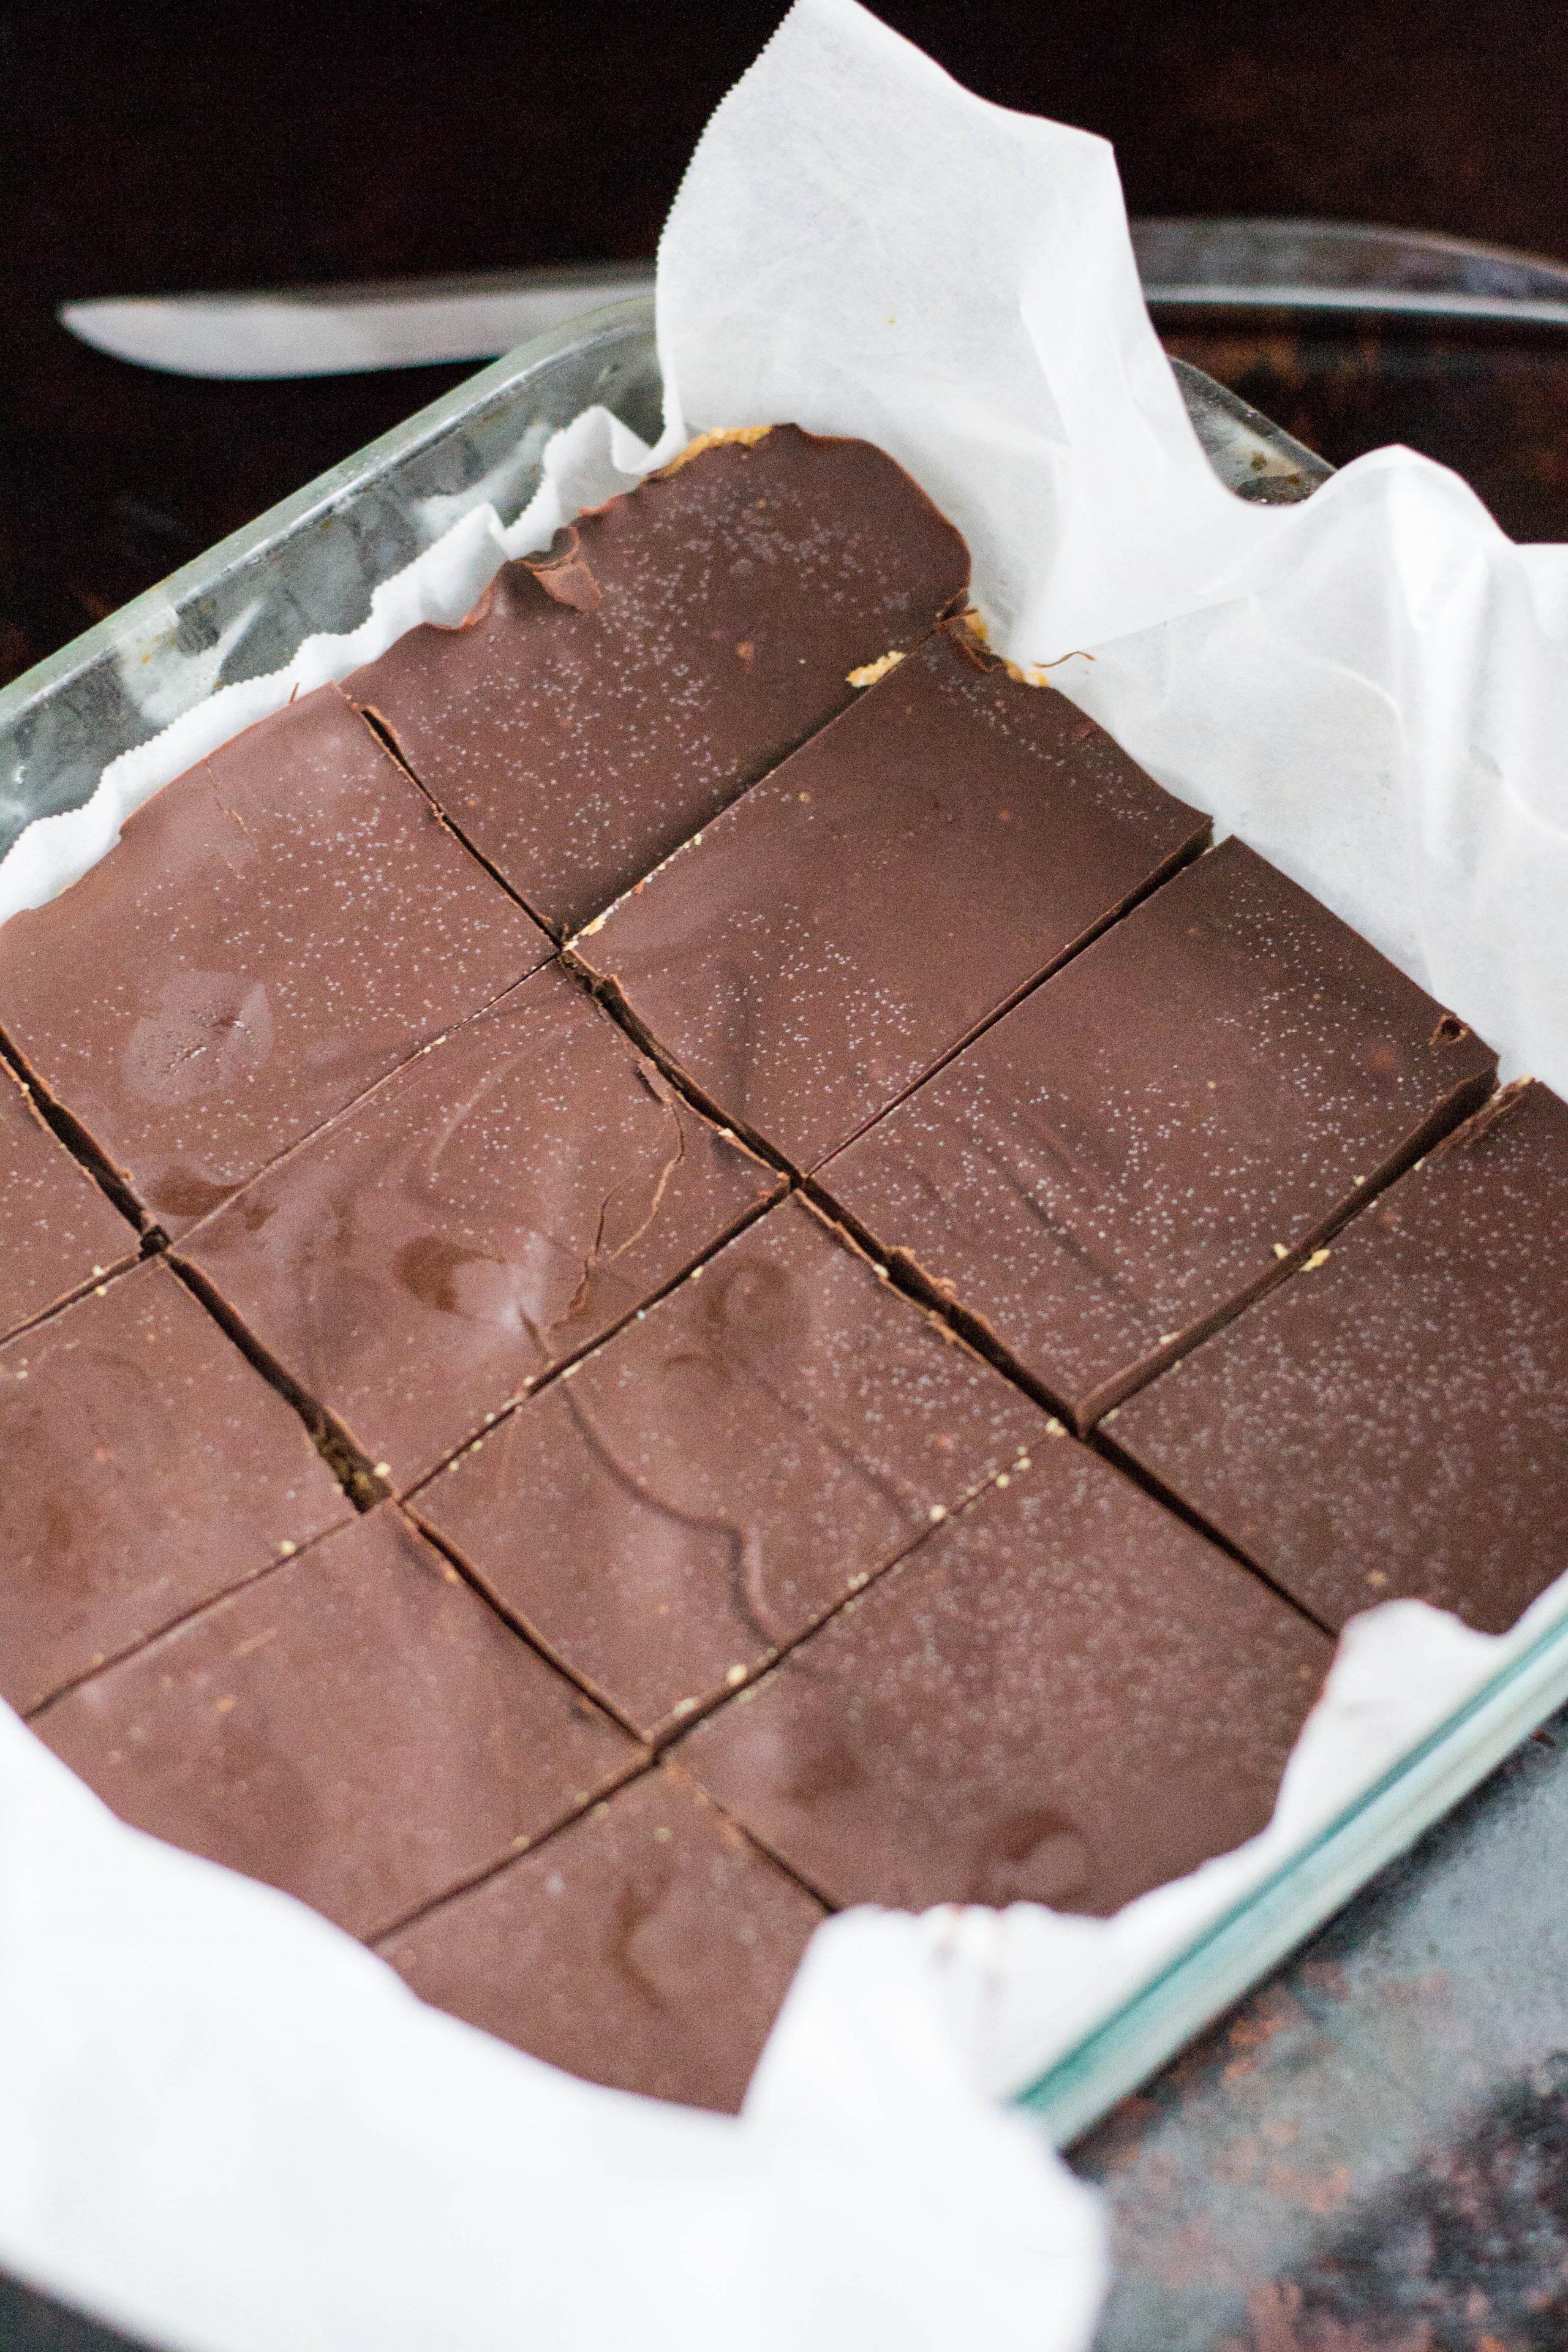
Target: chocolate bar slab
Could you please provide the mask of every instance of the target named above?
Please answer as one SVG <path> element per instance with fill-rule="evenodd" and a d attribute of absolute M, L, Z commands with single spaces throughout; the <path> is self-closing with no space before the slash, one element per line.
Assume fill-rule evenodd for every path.
<path fill-rule="evenodd" d="M 298 1419 L 165 1266 L 154 1262 L 130 1270 L 0 1349 L 0 1696 L 23 1711 L 352 1515 L 351 1506 Z"/>
<path fill-rule="evenodd" d="M 563 1820 L 636 1761 L 636 1746 L 511 1633 L 390 1505 L 356 1522 L 69 1692 L 36 1718 L 34 1727 L 60 1758 L 132 1825 L 296 1895 L 354 1934 L 369 1937 Z"/>
<path fill-rule="evenodd" d="M 384 1944 L 384 1954 L 422 1999 L 546 2061 L 610 2086 L 719 2110 L 735 2111 L 806 1940 L 825 1912 L 679 1774 L 665 1767 L 639 1778 L 531 1853 L 435 1910 Z"/>
<path fill-rule="evenodd" d="M 1035 1901 L 1101 1915 L 1259 1832 L 1269 1818 L 1283 1766 L 1331 1657 L 1329 1642 L 1255 1580 L 1079 1443 L 1062 1434 L 1036 1450 L 1031 1469 L 992 1489 L 679 1745 L 679 1759 L 721 1804 L 834 1906 L 867 1901 L 915 1909 L 939 1903 Z"/>
<path fill-rule="evenodd" d="M 39 1116 L 27 1091 L 0 1062 L 0 1340 L 138 1254 L 139 1236 Z"/>
<path fill-rule="evenodd" d="M 782 425 L 752 443 L 720 446 L 580 520 L 549 554 L 506 566 L 461 629 L 419 626 L 346 682 L 346 691 L 377 715 L 426 788 L 542 920 L 563 930 L 576 929 L 851 700 L 847 674 L 920 638 L 967 587 L 964 543 L 894 461 L 860 441 L 821 438 Z"/>
<path fill-rule="evenodd" d="M 330 1406 L 400 1489 L 415 1482 L 548 1367 L 583 1349 L 666 1286 L 781 1189 L 775 1174 L 691 1111 L 577 983 L 552 966 L 412 1063 L 188 1237 L 182 1252 L 312 1397 Z"/>
<path fill-rule="evenodd" d="M 979 1318 L 1080 1431 L 1245 1299 L 1315 1250 L 1348 1213 L 1490 1092 L 1496 1056 L 1326 908 L 1234 838 L 1188 866 L 821 1171 L 822 1186 L 862 1224 Z"/>
<path fill-rule="evenodd" d="M 1454 1612 L 1479 1631 L 1500 1633 L 1568 1564 L 1568 1108 L 1542 1085 L 1501 1095 L 1341 1233 L 1322 1265 L 1297 1275 L 1122 1408 L 1110 1433 L 1330 1626 L 1382 1600 L 1412 1595 Z"/>
<path fill-rule="evenodd" d="M 325 687 L 254 726 L 164 788 L 127 821 L 119 845 L 55 901 L 12 917 L 0 930 L 0 1028 L 49 1091 L 76 1115 L 152 1214 L 171 1234 L 183 1229 L 430 1038 L 490 1000 L 545 959 L 549 941 L 451 835 L 334 687 Z"/>
<path fill-rule="evenodd" d="M 796 1198 L 750 1227 L 665 1299 L 497 1427 L 417 1495 L 416 1507 L 462 1554 L 488 1591 L 639 1731 L 653 1737 L 738 1685 L 1043 1436 L 1047 1417 L 906 1298 Z"/>
<path fill-rule="evenodd" d="M 942 630 L 864 694 L 864 698 L 572 943 L 584 966 L 616 984 L 653 1038 L 733 1121 L 765 1138 L 802 1171 L 815 1167 L 1023 990 L 1201 845 L 1207 822 L 1163 793 L 1063 698 L 987 669 Z"/>

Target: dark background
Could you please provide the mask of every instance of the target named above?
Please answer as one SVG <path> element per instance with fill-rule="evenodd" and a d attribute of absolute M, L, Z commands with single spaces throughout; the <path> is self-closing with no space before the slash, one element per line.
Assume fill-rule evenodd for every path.
<path fill-rule="evenodd" d="M 12 675 L 459 379 L 460 367 L 269 385 L 195 383 L 133 369 L 79 346 L 53 322 L 54 306 L 70 297 L 247 287 L 651 253 L 680 172 L 707 115 L 784 13 L 777 0 L 664 0 L 664 5 L 463 5 L 463 0 L 0 0 L 0 678 Z M 1091 127 L 1113 139 L 1134 212 L 1311 214 L 1443 229 L 1568 257 L 1568 11 L 1435 0 L 1325 0 L 1317 8 L 1235 5 L 1235 0 L 885 0 L 879 13 L 984 97 Z M 1400 438 L 1459 467 L 1516 538 L 1568 540 L 1568 336 L 1292 331 L 1268 320 L 1173 333 L 1170 341 L 1334 460 Z"/>

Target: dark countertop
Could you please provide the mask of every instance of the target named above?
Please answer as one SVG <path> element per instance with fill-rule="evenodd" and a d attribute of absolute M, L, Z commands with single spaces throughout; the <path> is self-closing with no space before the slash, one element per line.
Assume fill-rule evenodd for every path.
<path fill-rule="evenodd" d="M 1560 1859 L 1568 1848 L 1568 1711 L 1559 1715 L 1251 1996 L 1078 2146 L 1074 2168 L 1107 2190 L 1113 2214 L 1116 2279 L 1096 2352 L 1560 2352 L 1568 2340 L 1568 1918 Z"/>
<path fill-rule="evenodd" d="M 86 0 L 0 1 L 10 187 L 0 273 L 0 677 L 3 681 L 460 379 L 462 367 L 259 386 L 196 383 L 129 369 L 69 341 L 52 320 L 66 298 L 261 285 L 647 254 L 705 116 L 784 14 L 784 0 L 668 0 L 651 55 L 646 10 L 601 0 L 563 43 L 557 11 L 523 0 L 407 13 L 396 40 L 370 0 L 278 0 L 270 11 L 214 12 L 205 0 L 165 0 L 115 19 Z M 1568 2343 L 1568 1915 L 1559 1859 L 1568 1843 L 1568 1716 L 1563 1716 L 1076 2153 L 1112 2199 L 1119 2277 L 1099 2340 L 1100 2352 L 1556 2352 Z M 1043 13 L 1037 0 L 880 0 L 879 12 L 986 97 L 1091 126 L 1114 139 L 1131 208 L 1147 213 L 1272 213 L 1399 222 L 1568 256 L 1568 16 L 1492 0 L 1321 0 L 1314 8 L 1259 11 L 1237 0 L 1082 0 Z M 1335 462 L 1397 439 L 1458 467 L 1515 539 L 1568 541 L 1568 336 L 1456 329 L 1436 334 L 1260 318 L 1186 320 L 1168 342 Z M 109 2352 L 124 2340 L 0 2279 L 0 2343 L 10 2352 Z"/>

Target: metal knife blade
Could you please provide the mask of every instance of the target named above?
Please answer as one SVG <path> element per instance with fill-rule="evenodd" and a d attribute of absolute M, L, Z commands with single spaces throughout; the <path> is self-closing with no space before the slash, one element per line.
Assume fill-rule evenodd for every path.
<path fill-rule="evenodd" d="M 648 262 L 595 264 L 231 294 L 195 294 L 85 301 L 63 306 L 58 318 L 79 338 L 121 359 L 167 372 L 228 380 L 300 377 L 491 357 L 591 308 L 649 290 L 655 266 Z M 1568 266 L 1436 234 L 1354 224 L 1245 218 L 1134 220 L 1131 228 L 1146 299 L 1152 310 L 1256 309 L 1499 320 L 1551 327 L 1568 327 Z"/>
<path fill-rule="evenodd" d="M 98 349 L 145 367 L 192 376 L 237 380 L 297 378 L 493 357 L 585 311 L 653 289 L 654 263 L 596 264 L 247 292 L 110 299 L 67 304 L 57 314 L 71 333 Z"/>
<path fill-rule="evenodd" d="M 1568 265 L 1441 234 L 1350 223 L 1237 216 L 1234 218 L 1145 218 L 1130 224 L 1146 299 L 1152 308 L 1265 308 L 1433 318 L 1466 318 L 1568 326 Z"/>

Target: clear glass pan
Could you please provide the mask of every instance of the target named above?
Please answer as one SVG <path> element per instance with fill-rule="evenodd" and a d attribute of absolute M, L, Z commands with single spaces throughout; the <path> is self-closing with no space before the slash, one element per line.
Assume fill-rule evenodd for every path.
<path fill-rule="evenodd" d="M 651 442 L 660 427 L 660 391 L 650 299 L 595 310 L 496 362 L 0 690 L 0 855 L 32 818 L 83 804 L 110 759 L 150 737 L 217 688 L 282 667 L 310 634 L 350 630 L 366 617 L 373 591 L 472 508 L 488 499 L 510 523 L 536 488 L 544 442 L 589 404 L 605 403 Z M 1272 1967 L 1568 1698 L 1568 1620 L 1547 1631 L 1264 1883 L 1121 2002 L 1022 2097 L 1056 2145 L 1065 2147 Z M 1197 432 L 1216 470 L 1240 495 L 1274 500 L 1306 497 L 1331 469 L 1198 371 L 1175 363 Z"/>

